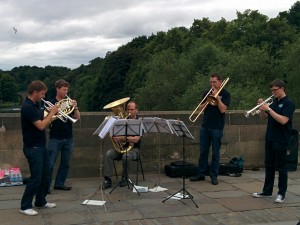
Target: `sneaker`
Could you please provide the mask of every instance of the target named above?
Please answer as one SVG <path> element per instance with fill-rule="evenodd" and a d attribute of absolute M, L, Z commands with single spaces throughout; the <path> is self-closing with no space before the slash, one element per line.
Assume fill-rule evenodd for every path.
<path fill-rule="evenodd" d="M 278 203 L 283 203 L 285 200 L 285 196 L 278 194 L 276 199 L 275 202 Z"/>
<path fill-rule="evenodd" d="M 120 187 L 124 187 L 128 185 L 128 183 L 126 179 L 124 178 L 126 177 L 122 177 L 122 179 L 119 185 Z"/>
<path fill-rule="evenodd" d="M 38 212 L 32 209 L 27 209 L 25 210 L 21 210 L 19 211 L 20 213 L 25 215 L 32 216 L 38 215 Z"/>
<path fill-rule="evenodd" d="M 197 176 L 193 176 L 189 178 L 191 182 L 192 180 L 192 182 L 195 181 L 204 181 L 205 179 L 205 177 L 200 175 L 195 175 Z"/>
<path fill-rule="evenodd" d="M 260 192 L 258 193 L 253 193 L 252 196 L 257 198 L 268 197 L 272 197 L 272 195 L 264 193 L 265 192 Z"/>
<path fill-rule="evenodd" d="M 45 205 L 40 207 L 38 206 L 35 207 L 37 208 L 55 208 L 56 207 L 56 203 L 46 203 Z"/>
<path fill-rule="evenodd" d="M 103 187 L 102 186 L 103 190 L 110 188 L 112 185 L 111 179 L 107 177 L 104 178 Z"/>

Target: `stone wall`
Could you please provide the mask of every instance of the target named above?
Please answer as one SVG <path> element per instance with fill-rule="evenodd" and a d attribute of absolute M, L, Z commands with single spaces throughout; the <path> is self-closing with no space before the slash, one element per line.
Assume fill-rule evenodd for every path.
<path fill-rule="evenodd" d="M 159 117 L 167 119 L 179 119 L 183 121 L 189 129 L 195 139 L 182 138 L 172 134 L 154 133 L 146 133 L 142 139 L 142 156 L 144 171 L 153 173 L 164 172 L 164 166 L 170 162 L 182 159 L 183 140 L 185 144 L 186 160 L 190 162 L 197 163 L 199 155 L 199 146 L 198 133 L 201 116 L 194 124 L 188 120 L 190 112 L 180 111 L 174 112 L 139 112 L 139 115 L 145 117 Z M 266 125 L 266 121 L 263 121 L 256 117 L 245 118 L 242 111 L 228 111 L 226 118 L 226 124 L 222 141 L 221 154 L 221 162 L 227 162 L 233 157 L 237 157 L 243 155 L 245 159 L 245 168 L 263 167 L 264 153 L 264 137 Z M 93 133 L 109 113 L 99 112 L 82 112 L 81 120 L 74 124 L 74 129 L 75 147 L 69 177 L 92 177 L 102 175 L 103 158 L 107 149 L 111 147 L 111 140 L 108 136 L 103 140 Z M 22 134 L 20 128 L 20 113 L 4 113 L 0 115 L 4 124 L 0 128 L 0 167 L 21 167 L 25 176 L 29 173 L 27 163 L 22 151 Z M 300 110 L 297 110 L 294 115 L 294 128 L 300 131 Z M 120 162 L 117 167 L 120 171 Z"/>

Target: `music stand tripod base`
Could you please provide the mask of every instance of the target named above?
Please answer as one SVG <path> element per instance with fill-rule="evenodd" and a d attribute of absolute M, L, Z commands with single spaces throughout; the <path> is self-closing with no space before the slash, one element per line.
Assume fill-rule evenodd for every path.
<path fill-rule="evenodd" d="M 173 197 L 180 200 L 185 199 L 190 199 L 195 205 L 198 209 L 198 206 L 193 199 L 193 196 L 186 190 L 185 185 L 185 181 L 186 177 L 185 172 L 185 137 L 187 137 L 193 139 L 194 139 L 185 125 L 182 121 L 173 120 L 172 122 L 171 120 L 169 121 L 172 128 L 177 135 L 177 136 L 182 137 L 183 142 L 182 146 L 183 156 L 183 175 L 182 177 L 183 181 L 183 185 L 182 189 L 181 189 L 175 193 L 169 196 L 164 200 L 162 201 L 163 203 L 169 199 Z M 182 197 L 177 197 L 176 195 L 180 193 L 182 192 Z"/>
<path fill-rule="evenodd" d="M 130 186 L 128 185 L 130 185 L 135 189 L 137 194 L 140 195 L 139 191 L 137 189 L 130 179 L 129 178 L 125 179 L 127 180 L 127 186 L 129 190 L 130 188 Z M 122 180 L 109 192 L 110 194 L 121 184 Z"/>

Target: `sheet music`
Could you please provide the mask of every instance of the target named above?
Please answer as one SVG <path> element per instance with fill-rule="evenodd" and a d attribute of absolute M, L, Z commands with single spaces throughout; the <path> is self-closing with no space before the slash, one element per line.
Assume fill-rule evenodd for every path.
<path fill-rule="evenodd" d="M 113 125 L 119 118 L 118 116 L 109 116 L 111 117 L 106 117 L 104 120 L 96 130 L 93 134 L 93 135 L 98 134 L 98 135 L 102 140 L 110 130 Z"/>
<path fill-rule="evenodd" d="M 194 139 L 194 138 L 186 126 L 183 121 L 175 120 L 168 120 L 168 122 L 170 126 L 176 135 L 181 137 L 184 136 L 189 138 Z"/>
<path fill-rule="evenodd" d="M 146 132 L 149 133 L 159 133 L 157 132 L 165 133 L 169 133 L 173 134 L 173 131 L 166 119 L 161 118 L 157 117 L 151 118 L 153 117 L 146 117 L 142 118 L 142 123 Z"/>
<path fill-rule="evenodd" d="M 143 127 L 140 119 L 119 119 L 114 123 L 112 128 L 110 131 L 110 135 L 113 136 L 142 136 L 143 132 Z"/>
<path fill-rule="evenodd" d="M 160 132 L 159 131 L 156 125 L 153 117 L 144 117 L 140 120 L 142 120 L 142 123 L 144 127 L 145 132 L 149 133 L 153 132 L 154 133 Z"/>
<path fill-rule="evenodd" d="M 164 133 L 169 133 L 173 134 L 173 130 L 170 125 L 167 121 L 167 120 L 162 118 L 154 117 L 154 119 L 156 123 L 157 127 L 159 131 L 159 132 Z"/>

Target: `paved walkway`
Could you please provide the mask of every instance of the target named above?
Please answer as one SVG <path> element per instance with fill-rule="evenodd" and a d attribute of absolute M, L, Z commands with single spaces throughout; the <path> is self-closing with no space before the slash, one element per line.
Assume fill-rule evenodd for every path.
<path fill-rule="evenodd" d="M 138 182 L 140 186 L 154 187 L 159 177 L 159 186 L 169 190 L 160 192 L 134 193 L 127 187 L 118 187 L 110 194 L 111 189 L 101 192 L 99 186 L 101 185 L 100 178 L 78 179 L 71 179 L 67 182 L 74 187 L 71 191 L 65 191 L 53 190 L 51 195 L 47 196 L 48 201 L 57 203 L 57 207 L 53 209 L 39 209 L 39 215 L 31 217 L 19 213 L 20 200 L 25 186 L 5 187 L 0 187 L 0 225 L 85 225 L 108 224 L 130 224 L 169 225 L 173 224 L 180 225 L 244 225 L 248 224 L 255 225 L 295 225 L 299 221 L 300 215 L 300 171 L 289 172 L 289 183 L 286 201 L 282 204 L 274 203 L 277 191 L 275 186 L 273 198 L 263 199 L 257 199 L 252 197 L 250 193 L 260 191 L 263 185 L 264 171 L 244 171 L 241 177 L 219 176 L 219 185 L 211 185 L 210 180 L 195 182 L 191 182 L 186 178 L 186 189 L 193 197 L 194 203 L 190 198 L 181 200 L 167 199 L 167 197 L 182 189 L 184 181 L 180 178 L 170 178 L 163 175 L 145 174 L 146 180 Z M 81 205 L 85 199 L 102 201 L 106 201 L 105 206 Z M 114 179 L 113 187 L 119 182 Z"/>

